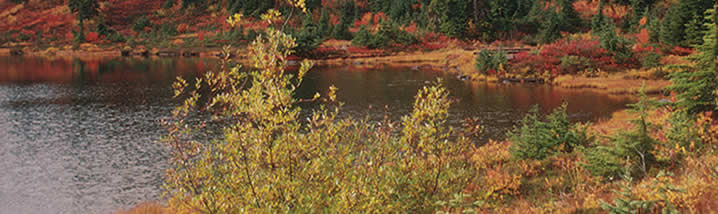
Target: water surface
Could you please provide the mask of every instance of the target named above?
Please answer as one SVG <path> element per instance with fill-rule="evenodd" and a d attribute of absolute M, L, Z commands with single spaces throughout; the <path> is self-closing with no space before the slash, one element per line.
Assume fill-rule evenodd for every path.
<path fill-rule="evenodd" d="M 169 112 L 178 102 L 172 99 L 171 83 L 178 76 L 189 78 L 214 67 L 216 59 L 129 59 L 125 58 L 77 59 L 54 59 L 19 57 L 0 57 L 0 173 L 0 213 L 107 213 L 131 207 L 137 203 L 161 199 L 163 170 L 167 167 L 167 151 L 158 141 L 165 132 L 159 121 L 169 116 Z M 464 82 L 439 72 L 394 68 L 366 70 L 338 67 L 317 67 L 310 72 L 298 92 L 299 97 L 310 97 L 316 92 L 326 93 L 332 84 L 340 88 L 338 96 L 345 104 L 343 113 L 358 117 L 382 118 L 387 108 L 392 119 L 396 120 L 410 112 L 417 90 L 441 77 L 456 100 L 451 110 L 450 123 L 457 124 L 466 117 L 477 117 L 485 129 L 480 142 L 489 138 L 501 138 L 523 115 L 533 104 L 540 104 L 543 114 L 568 101 L 571 119 L 575 121 L 588 121 L 609 116 L 613 112 L 624 107 L 630 100 L 626 98 L 608 96 L 582 91 L 563 90 L 541 85 L 508 85 Z M 302 105 L 306 113 L 316 108 L 316 104 Z"/>

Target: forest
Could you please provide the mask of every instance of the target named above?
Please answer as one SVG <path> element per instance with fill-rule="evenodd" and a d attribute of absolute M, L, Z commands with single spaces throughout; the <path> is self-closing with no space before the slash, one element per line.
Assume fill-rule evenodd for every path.
<path fill-rule="evenodd" d="M 1 14 L 0 44 L 27 45 L 40 54 L 59 54 L 64 50 L 107 49 L 111 50 L 164 49 L 204 49 L 221 52 L 221 70 L 203 74 L 195 80 L 178 78 L 173 85 L 175 98 L 182 102 L 164 123 L 170 133 L 161 140 L 169 150 L 170 167 L 165 173 L 166 202 L 137 206 L 128 213 L 392 213 L 712 213 L 718 208 L 718 3 L 711 0 L 266 0 L 166 0 L 156 1 L 84 0 L 48 1 L 32 9 L 31 0 L 15 0 L 2 4 L 5 13 Z M 476 138 L 487 125 L 468 120 L 460 126 L 449 125 L 447 119 L 453 100 L 441 79 L 420 89 L 416 96 L 412 111 L 398 120 L 369 121 L 342 114 L 342 102 L 333 86 L 309 99 L 296 98 L 296 90 L 314 65 L 384 59 L 428 63 L 473 81 L 502 82 L 540 82 L 566 88 L 591 88 L 611 94 L 632 94 L 637 101 L 611 118 L 589 123 L 572 123 L 566 111 L 568 103 L 543 116 L 536 107 L 508 133 L 506 138 L 477 143 Z M 302 102 L 321 102 L 322 108 L 306 119 L 300 116 Z M 217 126 L 222 126 L 222 133 L 201 142 L 192 137 Z M 21 21 L 41 17 L 39 22 Z M 52 10 L 53 16 L 42 15 Z"/>

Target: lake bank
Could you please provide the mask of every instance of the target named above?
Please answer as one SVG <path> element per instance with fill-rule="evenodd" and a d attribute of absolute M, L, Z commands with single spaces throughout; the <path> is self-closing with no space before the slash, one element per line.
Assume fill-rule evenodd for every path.
<path fill-rule="evenodd" d="M 502 83 L 542 82 L 562 88 L 573 89 L 587 89 L 602 93 L 618 95 L 635 95 L 644 82 L 647 87 L 647 94 L 658 94 L 663 93 L 663 89 L 670 85 L 670 81 L 664 79 L 639 77 L 628 70 L 589 77 L 578 75 L 560 75 L 550 80 L 492 75 L 487 75 L 477 72 L 474 63 L 478 47 L 461 47 L 454 45 L 436 50 L 398 52 L 394 51 L 372 50 L 355 50 L 351 48 L 350 43 L 344 42 L 338 45 L 324 48 L 332 50 L 320 59 L 312 59 L 317 65 L 332 66 L 344 66 L 359 70 L 370 70 L 390 67 L 409 68 L 413 70 L 434 71 L 441 71 L 453 74 L 459 79 L 472 81 Z M 189 48 L 156 48 L 141 46 L 132 48 L 119 45 L 99 45 L 84 43 L 76 47 L 70 46 L 41 48 L 26 46 L 22 48 L 0 48 L 0 56 L 10 56 L 19 50 L 23 56 L 72 59 L 77 58 L 85 59 L 90 58 L 125 57 L 165 57 L 184 58 L 189 57 L 218 58 L 222 56 L 222 48 Z M 232 52 L 238 54 L 232 57 L 242 63 L 247 61 L 246 53 L 240 48 L 233 48 Z M 291 56 L 291 60 L 295 62 L 303 58 Z"/>

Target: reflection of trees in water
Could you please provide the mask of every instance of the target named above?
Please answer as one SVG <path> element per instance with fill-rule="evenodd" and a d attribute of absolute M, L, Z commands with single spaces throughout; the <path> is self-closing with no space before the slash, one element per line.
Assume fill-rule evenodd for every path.
<path fill-rule="evenodd" d="M 125 81 L 132 82 L 172 82 L 177 75 L 193 77 L 197 74 L 214 67 L 205 66 L 216 59 L 194 58 L 190 59 L 180 58 L 127 58 L 123 57 L 107 58 L 52 58 L 30 57 L 0 57 L 0 67 L 6 68 L 0 71 L 0 82 L 30 82 L 79 83 Z"/>

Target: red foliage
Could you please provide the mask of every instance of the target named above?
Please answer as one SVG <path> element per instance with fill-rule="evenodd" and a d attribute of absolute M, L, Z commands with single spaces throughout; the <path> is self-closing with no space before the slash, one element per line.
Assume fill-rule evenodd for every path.
<path fill-rule="evenodd" d="M 90 32 L 85 35 L 85 39 L 86 41 L 91 43 L 98 42 L 100 39 L 100 37 L 98 33 L 96 32 Z"/>
<path fill-rule="evenodd" d="M 598 40 L 594 39 L 562 40 L 563 39 L 543 47 L 538 54 L 523 52 L 516 54 L 509 64 L 515 69 L 528 69 L 537 74 L 545 72 L 549 72 L 552 76 L 556 76 L 560 74 L 565 74 L 581 72 L 577 66 L 561 66 L 563 57 L 574 56 L 583 62 L 582 66 L 586 66 L 590 69 L 615 70 L 618 66 L 608 51 L 600 47 Z"/>
<path fill-rule="evenodd" d="M 412 34 L 417 32 L 417 26 L 412 20 L 409 25 L 404 28 L 405 31 Z"/>
<path fill-rule="evenodd" d="M 201 41 L 205 40 L 204 39 L 205 32 L 204 31 L 201 31 L 197 32 L 197 40 Z"/>
<path fill-rule="evenodd" d="M 374 17 L 373 19 L 374 25 L 378 25 L 378 23 L 382 20 L 388 20 L 388 18 L 383 12 L 379 12 L 375 14 L 374 13 Z"/>
<path fill-rule="evenodd" d="M 177 31 L 179 33 L 186 33 L 188 29 L 188 25 L 184 23 L 183 23 L 179 25 L 178 24 Z"/>
<path fill-rule="evenodd" d="M 333 25 L 337 25 L 341 22 L 340 21 L 339 17 L 333 14 L 329 16 L 331 17 L 330 18 L 329 22 Z"/>
<path fill-rule="evenodd" d="M 670 53 L 681 56 L 685 56 L 689 55 L 693 53 L 693 49 L 689 48 L 682 47 L 678 46 L 675 46 L 670 52 Z"/>
<path fill-rule="evenodd" d="M 373 16 L 371 12 L 368 12 L 364 14 L 361 19 L 359 19 L 352 25 L 356 28 L 360 28 L 358 27 L 369 25 L 372 20 Z"/>
<path fill-rule="evenodd" d="M 645 29 L 641 29 L 635 36 L 636 36 L 636 41 L 640 44 L 649 44 L 650 34 L 648 30 L 644 28 Z"/>

